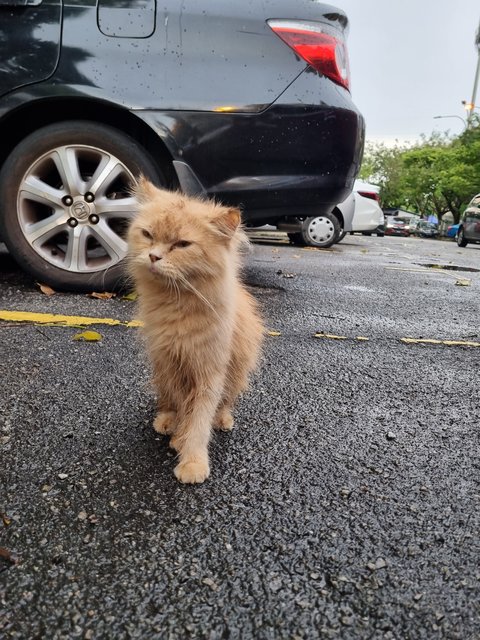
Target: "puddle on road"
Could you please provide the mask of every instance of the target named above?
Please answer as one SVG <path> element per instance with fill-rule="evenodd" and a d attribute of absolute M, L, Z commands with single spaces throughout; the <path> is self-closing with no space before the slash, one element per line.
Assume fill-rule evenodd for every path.
<path fill-rule="evenodd" d="M 480 269 L 469 267 L 447 264 L 449 265 L 435 264 L 431 264 L 415 263 L 420 266 L 428 268 L 443 270 L 455 271 L 472 272 L 480 272 Z"/>

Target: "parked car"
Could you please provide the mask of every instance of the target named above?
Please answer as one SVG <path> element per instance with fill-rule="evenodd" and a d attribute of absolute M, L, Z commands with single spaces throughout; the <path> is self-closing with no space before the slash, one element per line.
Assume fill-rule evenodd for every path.
<path fill-rule="evenodd" d="M 430 222 L 426 220 L 419 220 L 414 226 L 409 229 L 410 234 L 413 234 L 419 237 L 434 238 L 438 236 L 439 232 L 438 225 L 434 223 Z"/>
<path fill-rule="evenodd" d="M 126 250 L 124 231 L 137 206 L 129 189 L 139 173 L 161 186 L 209 196 L 243 209 L 245 222 L 252 226 L 289 221 L 296 222 L 298 231 L 323 217 L 328 218 L 335 206 L 349 195 L 360 164 L 364 139 L 364 122 L 350 96 L 346 35 L 349 23 L 344 12 L 311 0 L 270 0 L 246 4 L 217 0 L 206 3 L 145 0 L 141 2 L 34 0 L 30 2 L 6 1 L 0 5 L 1 28 L 0 119 L 0 235 L 17 261 L 38 280 L 57 288 L 75 290 L 110 289 L 118 283 Z M 339 207 L 332 226 L 344 224 Z"/>
<path fill-rule="evenodd" d="M 446 236 L 447 237 L 452 238 L 456 238 L 460 225 L 458 222 L 457 224 L 449 225 L 447 229 Z"/>
<path fill-rule="evenodd" d="M 351 230 L 355 211 L 355 203 L 354 194 L 352 191 L 343 202 L 336 205 L 331 212 L 326 212 L 316 216 L 306 218 L 302 217 L 282 220 L 278 222 L 277 226 L 278 230 L 286 232 L 291 242 L 296 245 L 303 246 L 313 246 L 321 248 L 327 248 L 341 240 L 344 236 L 347 230 Z"/>
<path fill-rule="evenodd" d="M 371 235 L 374 233 L 378 236 L 383 237 L 385 229 L 384 226 L 385 221 L 383 211 L 380 205 L 380 187 L 357 179 L 354 184 L 354 189 L 355 209 L 352 227 L 352 233 L 361 233 L 365 235 Z"/>
<path fill-rule="evenodd" d="M 480 243 L 480 194 L 477 194 L 471 201 L 465 210 L 461 217 L 457 234 L 457 243 L 459 247 L 466 247 L 468 243 Z"/>
<path fill-rule="evenodd" d="M 399 218 L 387 216 L 386 218 L 385 235 L 390 235 L 408 237 L 410 234 L 407 224 L 405 221 Z"/>

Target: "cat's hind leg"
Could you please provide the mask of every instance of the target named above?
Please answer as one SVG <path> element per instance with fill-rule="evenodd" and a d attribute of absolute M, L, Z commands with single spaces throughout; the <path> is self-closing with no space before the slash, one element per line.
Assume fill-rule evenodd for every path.
<path fill-rule="evenodd" d="M 234 420 L 232 413 L 235 402 L 240 394 L 248 387 L 248 370 L 240 360 L 237 354 L 233 354 L 228 369 L 221 401 L 218 407 L 213 421 L 213 425 L 216 430 L 225 431 L 233 430 Z"/>
<path fill-rule="evenodd" d="M 155 431 L 163 435 L 170 435 L 174 433 L 176 427 L 177 419 L 177 415 L 176 411 L 168 410 L 159 410 L 154 420 L 153 425 Z"/>
<path fill-rule="evenodd" d="M 217 410 L 213 423 L 214 429 L 222 431 L 228 431 L 232 430 L 234 423 L 234 419 L 232 414 L 231 407 L 226 405 L 222 404 Z"/>

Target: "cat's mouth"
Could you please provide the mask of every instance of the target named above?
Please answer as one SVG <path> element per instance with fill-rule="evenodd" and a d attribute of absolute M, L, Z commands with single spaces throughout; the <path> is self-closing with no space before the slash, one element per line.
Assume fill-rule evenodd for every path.
<path fill-rule="evenodd" d="M 149 263 L 148 268 L 149 272 L 154 276 L 158 278 L 173 279 L 175 274 L 173 269 L 168 267 L 170 266 L 166 264 L 160 264 L 159 262 Z"/>

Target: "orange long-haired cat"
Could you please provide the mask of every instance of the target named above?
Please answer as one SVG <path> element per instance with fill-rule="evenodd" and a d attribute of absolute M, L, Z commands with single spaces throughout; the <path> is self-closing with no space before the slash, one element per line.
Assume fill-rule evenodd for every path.
<path fill-rule="evenodd" d="M 224 207 L 211 201 L 192 198 L 179 193 L 159 189 L 144 179 L 140 179 L 135 193 L 139 203 L 139 211 L 128 230 L 129 268 L 139 295 L 139 313 L 147 350 L 153 366 L 153 380 L 158 396 L 158 412 L 153 425 L 157 432 L 171 436 L 170 445 L 178 452 L 179 461 L 174 471 L 177 478 L 183 483 L 201 483 L 210 475 L 208 447 L 212 427 L 229 431 L 233 425 L 232 409 L 236 398 L 247 387 L 249 374 L 257 363 L 263 332 L 263 326 L 254 300 L 239 281 L 239 257 L 241 247 L 248 242 L 240 224 L 240 214 L 237 209 Z"/>

